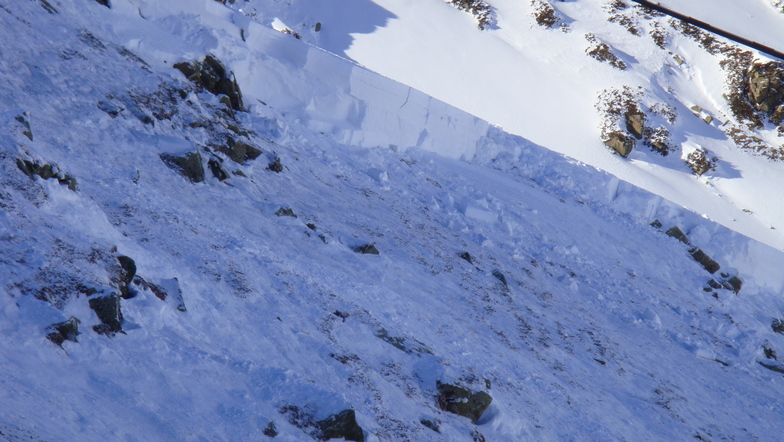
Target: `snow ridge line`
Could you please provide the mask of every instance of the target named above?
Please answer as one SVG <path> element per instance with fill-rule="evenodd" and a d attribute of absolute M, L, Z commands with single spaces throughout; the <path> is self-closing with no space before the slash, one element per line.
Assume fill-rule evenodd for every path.
<path fill-rule="evenodd" d="M 757 50 L 768 55 L 784 61 L 784 53 L 770 47 L 749 39 L 737 35 L 721 29 L 702 21 L 686 15 L 677 12 L 660 5 L 660 4 L 651 2 L 647 0 L 630 0 L 633 2 L 665 14 L 677 19 L 685 22 L 743 45 Z"/>

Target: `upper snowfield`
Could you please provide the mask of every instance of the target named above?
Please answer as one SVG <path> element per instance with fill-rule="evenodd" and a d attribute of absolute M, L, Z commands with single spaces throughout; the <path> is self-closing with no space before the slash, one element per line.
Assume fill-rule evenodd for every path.
<path fill-rule="evenodd" d="M 111 0 L 110 9 L 92 0 L 0 0 L 0 327 L 0 438 L 13 440 L 270 440 L 299 440 L 326 437 L 326 418 L 352 408 L 364 440 L 778 440 L 784 429 L 784 365 L 777 359 L 784 348 L 784 286 L 782 164 L 735 148 L 718 123 L 707 124 L 688 109 L 695 104 L 721 122 L 730 120 L 720 59 L 669 27 L 667 49 L 660 49 L 646 33 L 652 22 L 634 16 L 646 30 L 640 38 L 607 18 L 606 1 L 553 2 L 567 32 L 537 26 L 528 1 L 493 0 L 496 24 L 481 32 L 471 16 L 440 0 L 343 0 L 340 7 L 317 0 L 183 1 Z M 670 104 L 678 114 L 670 128 L 677 150 L 664 158 L 639 144 L 627 159 L 612 154 L 601 142 L 596 104 L 600 91 L 623 86 L 641 87 L 646 100 Z M 244 111 L 188 80 L 173 64 L 203 60 L 209 53 L 226 64 L 243 93 Z M 493 402 L 475 421 L 446 411 L 439 383 L 488 393 Z M 743 2 L 761 20 L 730 30 L 762 41 L 784 27 L 755 32 L 782 19 L 769 1 L 726 1 L 728 14 Z M 587 32 L 612 46 L 630 68 L 620 71 L 585 55 Z M 699 145 L 719 157 L 718 168 L 697 179 L 681 159 Z M 98 315 L 97 301 L 123 291 L 121 332 Z M 46 336 L 70 318 L 78 318 L 80 333 L 55 345 Z M 675 225 L 688 236 L 688 245 L 663 233 Z M 781 144 L 770 124 L 756 134 Z M 127 281 L 127 257 L 133 258 L 137 278 Z M 703 20 L 726 20 L 728 15 L 714 11 Z"/>

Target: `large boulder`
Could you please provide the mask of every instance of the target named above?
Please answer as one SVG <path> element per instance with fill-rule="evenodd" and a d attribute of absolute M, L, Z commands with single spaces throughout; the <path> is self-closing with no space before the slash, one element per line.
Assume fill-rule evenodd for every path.
<path fill-rule="evenodd" d="M 483 391 L 473 392 L 465 388 L 450 384 L 438 382 L 437 384 L 438 394 L 436 398 L 438 406 L 443 410 L 462 416 L 469 418 L 472 422 L 476 423 L 484 412 L 492 402 L 492 397 L 487 393 Z"/>
<path fill-rule="evenodd" d="M 627 131 L 633 135 L 636 139 L 642 139 L 644 133 L 645 127 L 645 114 L 641 113 L 631 113 L 626 115 L 625 119 L 625 123 Z"/>
<path fill-rule="evenodd" d="M 778 62 L 770 62 L 766 63 L 755 63 L 750 69 L 748 73 L 748 96 L 749 100 L 754 106 L 756 110 L 770 115 L 778 110 L 779 106 L 784 105 L 784 63 Z"/>

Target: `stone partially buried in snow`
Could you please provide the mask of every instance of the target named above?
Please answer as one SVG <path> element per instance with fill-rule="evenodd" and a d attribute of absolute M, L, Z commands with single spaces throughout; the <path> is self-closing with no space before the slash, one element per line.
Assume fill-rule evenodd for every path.
<path fill-rule="evenodd" d="M 438 394 L 436 398 L 438 407 L 445 411 L 469 418 L 474 424 L 478 421 L 483 413 L 488 408 L 492 401 L 492 397 L 484 391 L 474 392 L 469 390 L 455 385 L 437 382 Z"/>
<path fill-rule="evenodd" d="M 720 268 L 718 263 L 712 259 L 699 248 L 694 248 L 690 250 L 690 255 L 710 273 L 713 274 L 717 272 Z"/>

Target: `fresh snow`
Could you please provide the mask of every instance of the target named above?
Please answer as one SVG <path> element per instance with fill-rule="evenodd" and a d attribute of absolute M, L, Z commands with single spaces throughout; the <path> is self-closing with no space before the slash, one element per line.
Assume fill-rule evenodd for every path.
<path fill-rule="evenodd" d="M 694 179 L 675 161 L 641 151 L 624 161 L 599 145 L 593 106 L 597 89 L 636 77 L 645 83 L 645 63 L 626 73 L 607 71 L 582 55 L 572 67 L 554 61 L 583 51 L 581 26 L 614 29 L 580 2 L 559 4 L 586 13 L 569 34 L 532 28 L 527 3 L 498 1 L 499 31 L 475 33 L 471 17 L 440 1 L 387 3 L 354 0 L 345 16 L 316 2 L 236 2 L 232 9 L 212 0 L 168 2 L 114 0 L 110 9 L 93 2 L 48 1 L 59 12 L 49 14 L 39 0 L 0 5 L 0 104 L 0 366 L 0 436 L 9 440 L 268 440 L 261 431 L 273 420 L 281 434 L 274 440 L 310 440 L 279 411 L 288 404 L 311 409 L 316 420 L 352 407 L 368 440 L 472 440 L 477 431 L 488 440 L 775 440 L 782 432 L 784 378 L 758 363 L 777 364 L 762 349 L 784 349 L 784 337 L 770 328 L 784 310 L 779 233 L 771 230 L 762 198 L 776 200 L 779 169 L 731 149 L 704 122 L 682 122 L 683 142 L 714 147 L 723 157 L 722 169 L 709 179 Z M 133 104 L 155 95 L 162 85 L 186 87 L 187 81 L 170 65 L 214 53 L 237 75 L 249 111 L 236 116 L 265 154 L 242 165 L 224 161 L 225 168 L 245 174 L 193 184 L 165 166 L 158 155 L 205 148 L 210 133 L 196 125 L 218 106 L 217 97 L 193 91 L 173 104 L 175 115 L 145 125 Z M 125 332 L 109 338 L 91 330 L 99 322 L 84 295 L 71 297 L 60 309 L 25 292 L 81 281 L 112 289 L 101 262 L 113 259 L 112 247 L 136 261 L 139 276 L 182 295 L 186 313 L 171 296 L 165 303 L 148 290 L 122 302 Z M 683 102 L 711 97 L 687 86 L 696 76 L 712 95 L 721 85 L 715 60 L 683 41 L 689 66 L 666 77 Z M 491 394 L 493 403 L 476 424 L 436 407 L 435 381 L 454 382 Z M 662 232 L 675 224 L 721 266 L 721 272 L 743 279 L 741 292 L 703 290 L 711 276 L 689 256 L 688 247 Z M 380 69 L 382 60 L 402 55 L 378 36 L 422 25 L 408 55 L 422 59 L 397 58 L 400 71 L 417 69 L 404 79 Z M 79 180 L 76 193 L 52 179 L 31 181 L 15 165 L 17 157 L 53 163 Z M 479 91 L 507 92 L 495 111 L 482 114 L 493 102 L 438 73 L 440 68 L 467 66 L 465 81 L 485 77 Z M 82 320 L 79 341 L 58 347 L 46 339 L 46 326 L 73 316 Z M 271 29 L 280 22 L 296 32 L 305 12 L 309 21 L 322 21 L 324 34 L 297 39 Z M 517 19 L 533 44 L 497 37 Z M 441 38 L 443 56 L 427 59 L 429 38 Z M 517 86 L 504 83 L 506 66 L 520 68 Z M 115 117 L 98 107 L 101 101 L 125 106 Z M 34 139 L 27 138 L 17 116 L 28 114 Z M 353 248 L 373 242 L 380 255 L 358 254 Z M 286 167 L 280 174 L 266 169 L 274 156 Z M 422 418 L 439 422 L 440 434 L 420 424 Z M 506 114 L 518 127 L 488 118 Z M 275 215 L 282 208 L 291 208 L 298 218 Z M 401 82 L 373 73 L 347 57 Z M 691 118 L 681 103 L 679 120 Z M 449 91 L 441 97 L 427 87 Z M 472 264 L 457 255 L 470 252 Z"/>

